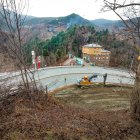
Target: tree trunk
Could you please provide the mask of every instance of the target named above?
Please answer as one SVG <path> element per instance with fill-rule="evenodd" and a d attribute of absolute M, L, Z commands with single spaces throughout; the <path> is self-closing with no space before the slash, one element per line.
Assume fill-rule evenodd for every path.
<path fill-rule="evenodd" d="M 139 121 L 140 123 L 140 60 L 138 66 L 138 67 L 136 75 L 135 85 L 132 92 L 131 99 L 131 109 L 132 119 L 136 120 L 134 121 Z"/>

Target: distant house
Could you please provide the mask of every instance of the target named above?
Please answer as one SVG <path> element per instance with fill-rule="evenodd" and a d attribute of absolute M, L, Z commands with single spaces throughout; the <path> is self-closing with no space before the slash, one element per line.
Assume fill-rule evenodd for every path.
<path fill-rule="evenodd" d="M 107 66 L 109 65 L 110 57 L 111 52 L 107 50 L 104 50 L 103 47 L 97 44 L 86 44 L 88 45 L 84 45 L 82 48 L 83 59 L 88 62 L 90 62 L 98 66 Z"/>

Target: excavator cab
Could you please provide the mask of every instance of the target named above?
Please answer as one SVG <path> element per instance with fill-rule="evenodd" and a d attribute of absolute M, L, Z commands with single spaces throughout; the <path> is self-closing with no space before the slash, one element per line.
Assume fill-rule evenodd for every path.
<path fill-rule="evenodd" d="M 93 82 L 92 81 L 93 78 L 97 78 L 97 74 L 93 74 L 92 76 L 88 77 L 89 76 L 85 76 L 80 80 L 78 82 L 78 86 L 86 86 L 93 85 L 95 83 Z"/>

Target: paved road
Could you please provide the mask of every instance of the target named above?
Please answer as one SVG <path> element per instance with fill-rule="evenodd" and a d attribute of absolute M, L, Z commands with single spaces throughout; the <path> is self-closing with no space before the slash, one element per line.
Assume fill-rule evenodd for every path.
<path fill-rule="evenodd" d="M 97 79 L 93 79 L 93 81 L 98 82 L 102 82 L 103 80 L 103 79 L 102 75 L 106 73 L 108 74 L 107 81 L 107 82 L 114 83 L 130 84 L 134 84 L 134 74 L 131 73 L 131 74 L 125 70 L 109 68 L 100 67 L 94 66 L 95 67 L 89 66 L 91 67 L 72 66 L 71 67 L 67 66 L 69 67 L 58 67 L 44 68 L 35 73 L 35 79 L 37 80 L 38 84 L 42 84 L 45 88 L 46 84 L 48 86 L 48 90 L 53 90 L 59 87 L 61 87 L 63 86 L 77 83 L 77 79 L 81 79 L 84 75 L 89 75 L 89 76 L 95 73 L 99 75 Z M 7 77 L 11 76 L 12 77 L 8 80 L 8 84 L 18 84 L 16 83 L 20 82 L 21 78 L 18 72 L 9 74 L 7 74 Z M 1 82 L 3 78 L 3 76 L 2 75 L 1 78 Z M 16 76 L 13 75 L 15 74 Z M 66 77 L 66 82 L 65 80 Z M 30 75 L 31 77 L 31 74 Z"/>

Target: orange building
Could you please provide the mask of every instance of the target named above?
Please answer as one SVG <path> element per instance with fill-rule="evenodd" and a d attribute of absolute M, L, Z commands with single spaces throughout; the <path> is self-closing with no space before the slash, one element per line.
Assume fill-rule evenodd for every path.
<path fill-rule="evenodd" d="M 107 50 L 104 50 L 103 47 L 97 44 L 88 44 L 86 45 L 85 45 L 82 47 L 83 59 L 88 62 L 91 62 L 98 66 L 107 66 L 109 65 L 110 57 L 111 52 Z"/>

